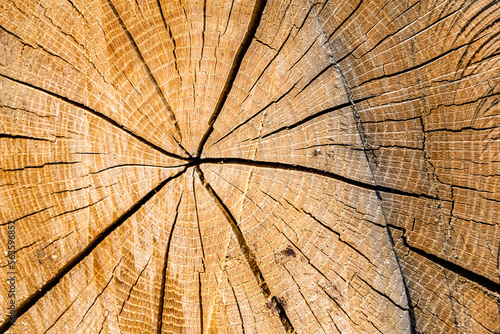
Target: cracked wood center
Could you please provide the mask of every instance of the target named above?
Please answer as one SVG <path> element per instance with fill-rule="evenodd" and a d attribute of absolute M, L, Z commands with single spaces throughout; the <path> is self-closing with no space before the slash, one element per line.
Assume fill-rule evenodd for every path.
<path fill-rule="evenodd" d="M 498 0 L 363 1 L 247 0 L 0 0 L 0 274 L 0 333 L 500 333 L 500 149 Z"/>

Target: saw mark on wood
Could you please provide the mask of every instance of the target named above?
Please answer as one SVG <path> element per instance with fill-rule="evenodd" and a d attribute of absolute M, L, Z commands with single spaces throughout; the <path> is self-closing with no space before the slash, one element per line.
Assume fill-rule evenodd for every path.
<path fill-rule="evenodd" d="M 375 186 L 374 190 L 376 194 L 381 210 L 383 216 L 386 223 L 386 231 L 394 256 L 395 261 L 398 268 L 405 294 L 408 307 L 406 310 L 409 318 L 411 334 L 416 334 L 416 321 L 409 288 L 397 254 L 392 234 L 388 226 L 388 220 L 382 206 L 382 199 L 380 193 L 386 190 L 381 188 L 376 181 L 378 166 L 377 158 L 369 144 L 365 129 L 361 122 L 361 118 L 357 109 L 357 105 L 354 101 L 352 94 L 351 88 L 347 81 L 345 76 L 340 66 L 334 56 L 332 61 L 339 73 L 348 98 L 351 103 L 351 108 L 356 127 L 361 140 L 365 155 Z M 418 197 L 433 197 L 426 194 L 418 195 Z M 375 164 L 376 170 L 371 163 Z M 400 190 L 396 190 L 396 192 L 400 192 Z M 407 194 L 411 193 L 405 192 Z"/>

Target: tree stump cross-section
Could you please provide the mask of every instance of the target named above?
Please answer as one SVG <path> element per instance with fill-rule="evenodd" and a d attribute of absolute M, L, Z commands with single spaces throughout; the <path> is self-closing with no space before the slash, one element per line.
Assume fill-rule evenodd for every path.
<path fill-rule="evenodd" d="M 0 0 L 0 268 L 3 285 L 0 289 L 0 333 L 500 333 L 500 195 L 499 28 L 500 8 L 497 0 L 366 1 L 235 0 Z"/>

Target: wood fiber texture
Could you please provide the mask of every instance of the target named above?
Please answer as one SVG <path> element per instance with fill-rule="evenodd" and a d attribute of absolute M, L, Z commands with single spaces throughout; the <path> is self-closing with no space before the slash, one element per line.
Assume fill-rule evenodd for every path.
<path fill-rule="evenodd" d="M 339 1 L 275 0 L 0 0 L 0 285 L 0 333 L 500 333 L 500 114 L 499 110 L 500 54 L 500 6 L 498 0 L 345 0 Z M 5 281 L 9 276 L 8 228 L 15 225 L 16 321 L 12 324 L 7 308 L 11 301 Z"/>

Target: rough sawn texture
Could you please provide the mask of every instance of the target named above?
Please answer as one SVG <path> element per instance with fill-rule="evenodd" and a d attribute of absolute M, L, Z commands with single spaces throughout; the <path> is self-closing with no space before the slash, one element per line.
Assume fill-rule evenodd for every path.
<path fill-rule="evenodd" d="M 8 226 L 15 226 L 16 322 L 10 323 L 8 288 L 0 287 L 0 332 L 22 333 L 500 333 L 500 217 L 499 4 L 496 0 L 419 1 L 197 0 L 0 0 L 0 276 L 3 285 L 8 276 Z"/>

